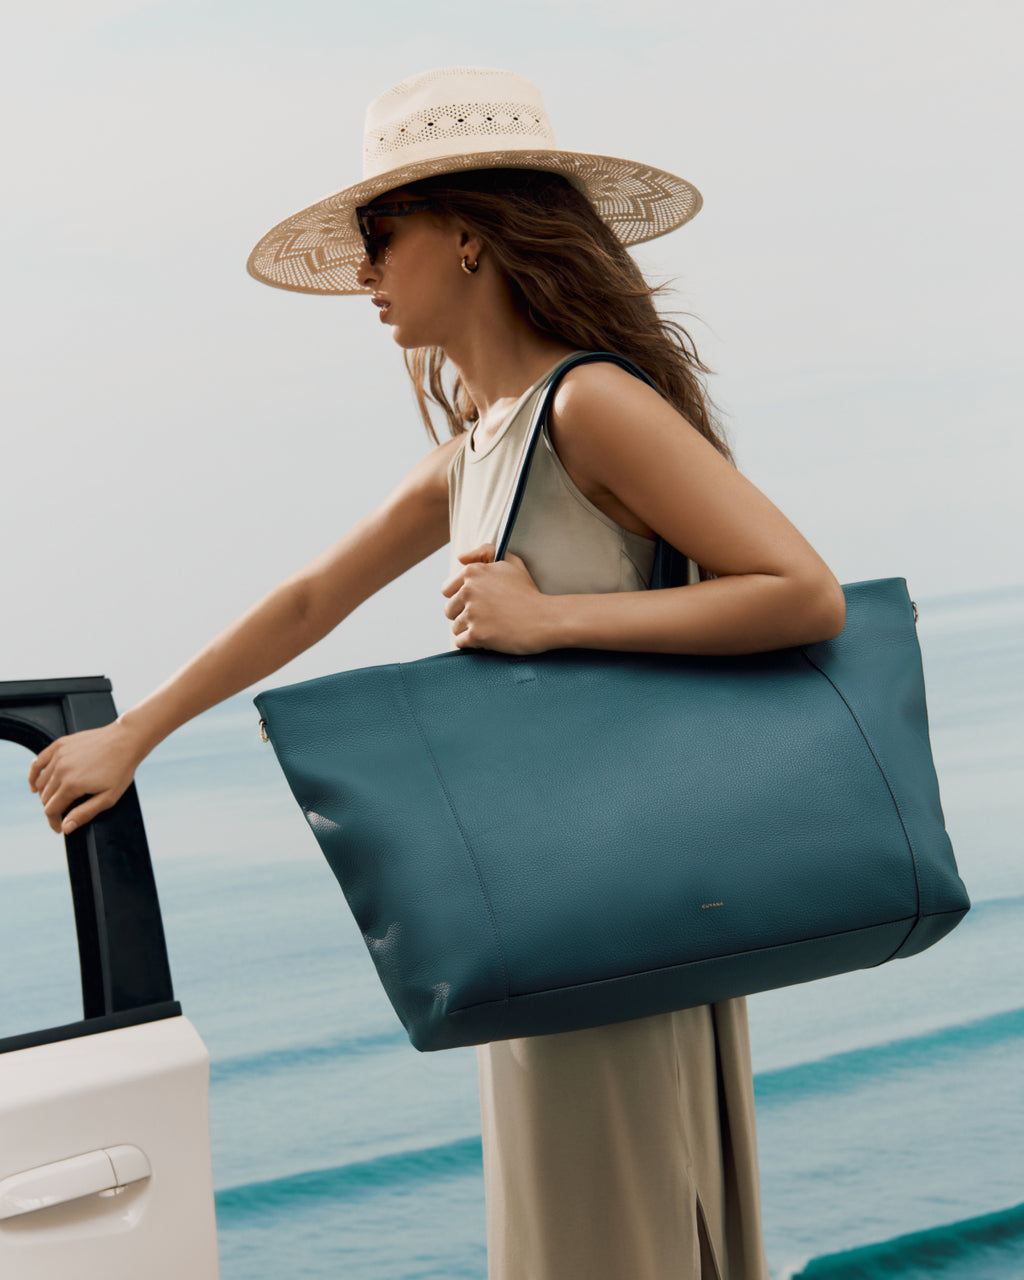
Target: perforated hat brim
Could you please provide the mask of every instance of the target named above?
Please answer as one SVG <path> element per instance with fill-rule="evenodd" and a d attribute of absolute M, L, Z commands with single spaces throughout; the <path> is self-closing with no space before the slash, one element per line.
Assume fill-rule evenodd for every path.
<path fill-rule="evenodd" d="M 257 244 L 248 258 L 247 269 L 255 279 L 278 288 L 305 293 L 352 294 L 369 292 L 359 285 L 356 272 L 364 252 L 355 217 L 355 208 L 408 183 L 439 174 L 486 168 L 528 168 L 562 173 L 588 197 L 598 213 L 625 245 L 639 244 L 669 232 L 689 221 L 702 207 L 700 192 L 686 180 L 654 167 L 610 156 L 545 150 L 492 151 L 411 163 L 326 197 L 277 224 Z"/>

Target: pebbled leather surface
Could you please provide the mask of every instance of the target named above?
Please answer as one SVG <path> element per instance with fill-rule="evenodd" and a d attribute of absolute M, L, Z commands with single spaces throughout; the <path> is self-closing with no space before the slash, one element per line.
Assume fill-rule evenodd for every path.
<path fill-rule="evenodd" d="M 892 579 L 847 586 L 848 620 L 842 636 L 829 643 L 750 657 L 717 659 L 564 650 L 522 658 L 486 652 L 453 651 L 409 663 L 352 671 L 264 693 L 255 700 L 290 785 L 349 901 L 392 1002 L 417 1048 L 433 1049 L 622 1020 L 869 966 L 928 946 L 955 926 L 969 905 L 945 830 L 929 744 L 919 649 L 905 582 Z"/>

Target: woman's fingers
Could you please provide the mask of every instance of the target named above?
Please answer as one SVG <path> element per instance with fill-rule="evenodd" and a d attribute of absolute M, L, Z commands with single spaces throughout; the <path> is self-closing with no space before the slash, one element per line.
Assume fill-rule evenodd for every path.
<path fill-rule="evenodd" d="M 464 607 L 464 598 L 460 580 L 460 585 L 455 594 L 450 597 L 444 607 L 445 616 L 450 620 L 456 619 L 462 611 Z"/>
<path fill-rule="evenodd" d="M 462 570 L 447 580 L 442 588 L 442 595 L 448 598 L 449 602 L 445 609 L 446 616 L 450 618 L 455 617 L 464 603 L 470 584 L 482 571 L 479 566 L 490 563 L 482 559 L 468 565 Z"/>
<path fill-rule="evenodd" d="M 481 559 L 468 565 L 464 570 L 450 579 L 442 590 L 442 594 L 449 597 L 444 609 L 445 615 L 450 621 L 459 618 L 472 598 L 475 583 L 479 583 L 484 575 L 490 571 L 481 567 L 492 562 Z"/>
<path fill-rule="evenodd" d="M 39 789 L 40 800 L 45 811 L 52 801 L 61 784 L 58 776 L 49 770 L 42 780 L 42 784 Z"/>
<path fill-rule="evenodd" d="M 73 784 L 58 788 L 44 806 L 44 813 L 49 826 L 56 833 L 67 835 L 116 803 L 127 788 L 120 785 L 89 795 Z"/>
<path fill-rule="evenodd" d="M 72 804 L 75 797 L 71 797 L 65 806 L 59 798 L 51 797 L 50 801 L 43 806 L 44 816 L 51 830 L 60 833 L 65 811 Z"/>
<path fill-rule="evenodd" d="M 459 562 L 465 566 L 488 564 L 495 563 L 495 543 L 485 543 L 458 556 Z M 462 570 L 452 575 L 444 584 L 442 588 L 442 594 L 449 597 L 455 594 L 466 581 L 466 571 Z M 520 564 L 524 563 L 518 557 L 509 554 L 505 556 L 506 561 L 515 561 Z"/>
<path fill-rule="evenodd" d="M 30 766 L 28 777 L 30 789 L 34 792 L 39 791 L 41 784 L 41 776 L 53 755 L 57 743 L 56 741 L 48 746 L 35 757 Z"/>
<path fill-rule="evenodd" d="M 464 564 L 468 564 L 476 562 L 489 563 L 494 561 L 496 550 L 495 543 L 484 543 L 473 549 L 463 553 L 458 556 L 459 561 Z"/>
<path fill-rule="evenodd" d="M 63 816 L 77 801 L 84 798 L 88 793 L 81 787 L 65 781 L 52 786 L 47 793 L 42 796 L 44 812 L 51 827 L 55 830 L 59 829 Z"/>
<path fill-rule="evenodd" d="M 453 623 L 451 629 L 455 645 L 459 648 L 479 648 L 486 647 L 478 637 L 467 609 L 458 616 Z"/>
<path fill-rule="evenodd" d="M 485 543 L 458 556 L 459 562 L 464 565 L 492 563 L 494 559 L 495 547 L 493 543 Z M 442 594 L 447 597 L 451 597 L 460 590 L 466 579 L 465 570 L 460 570 L 446 580 L 442 587 Z"/>
<path fill-rule="evenodd" d="M 467 643 L 466 634 L 470 625 L 468 614 L 469 610 L 469 601 L 465 583 L 459 574 L 459 587 L 446 604 L 444 609 L 445 615 L 451 623 L 451 632 L 458 647 L 466 647 Z"/>
<path fill-rule="evenodd" d="M 37 760 L 41 760 L 44 753 L 47 757 L 42 767 L 36 771 L 34 790 L 38 793 L 45 811 L 49 812 L 65 791 L 67 770 L 62 759 L 62 751 L 67 738 L 56 739 Z M 77 797 L 73 795 L 66 798 L 69 803 Z M 30 786 L 33 780 L 30 770 Z"/>
<path fill-rule="evenodd" d="M 79 827 L 89 822 L 101 812 L 113 805 L 121 797 L 108 793 L 90 797 L 70 810 L 56 829 L 65 835 L 69 835 Z"/>

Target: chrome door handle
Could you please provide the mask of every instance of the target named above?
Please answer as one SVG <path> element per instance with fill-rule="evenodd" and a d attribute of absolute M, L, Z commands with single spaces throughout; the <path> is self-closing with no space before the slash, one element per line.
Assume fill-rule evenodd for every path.
<path fill-rule="evenodd" d="M 121 1145 L 72 1157 L 8 1176 L 0 1181 L 0 1220 L 30 1213 L 75 1199 L 105 1191 L 113 1191 L 151 1176 L 151 1167 L 147 1157 L 139 1148 L 129 1145 Z"/>

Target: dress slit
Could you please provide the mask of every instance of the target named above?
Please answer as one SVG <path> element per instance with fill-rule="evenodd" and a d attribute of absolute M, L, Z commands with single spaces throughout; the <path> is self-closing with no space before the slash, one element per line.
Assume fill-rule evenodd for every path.
<path fill-rule="evenodd" d="M 699 1250 L 700 1280 L 723 1280 L 715 1253 L 714 1246 L 709 1233 L 704 1211 L 698 1194 L 696 1198 L 696 1228 Z"/>

